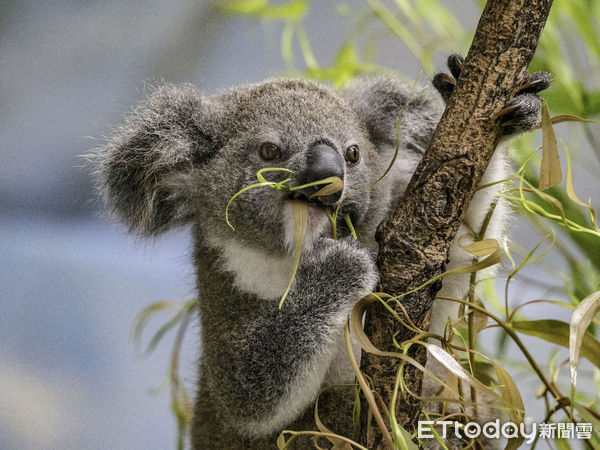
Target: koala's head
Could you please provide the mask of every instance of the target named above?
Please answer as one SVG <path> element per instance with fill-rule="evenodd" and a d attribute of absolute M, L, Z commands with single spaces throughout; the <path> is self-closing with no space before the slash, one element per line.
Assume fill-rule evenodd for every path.
<path fill-rule="evenodd" d="M 174 226 L 194 222 L 199 233 L 219 238 L 232 237 L 276 251 L 289 251 L 294 229 L 289 194 L 265 186 L 247 191 L 234 200 L 229 209 L 229 217 L 236 230 L 232 231 L 225 222 L 225 209 L 232 196 L 245 187 L 257 183 L 257 173 L 261 168 L 273 167 L 289 169 L 293 172 L 265 172 L 264 177 L 275 182 L 290 177 L 289 186 L 296 186 L 332 176 L 340 177 L 344 183 L 343 192 L 315 200 L 309 208 L 308 237 L 328 232 L 329 222 L 321 207 L 333 207 L 349 192 L 368 185 L 384 172 L 391 155 L 382 155 L 382 149 L 395 145 L 397 115 L 406 102 L 406 90 L 401 84 L 385 79 L 377 79 L 336 92 L 312 82 L 297 80 L 275 79 L 258 84 L 239 87 L 210 96 L 202 96 L 191 86 L 162 86 L 133 112 L 99 153 L 99 183 L 110 210 L 129 225 L 132 231 L 149 236 L 158 234 Z M 343 200 L 340 216 L 348 213 L 356 227 L 373 229 L 381 220 L 390 194 L 381 184 L 371 189 L 361 189 Z"/>

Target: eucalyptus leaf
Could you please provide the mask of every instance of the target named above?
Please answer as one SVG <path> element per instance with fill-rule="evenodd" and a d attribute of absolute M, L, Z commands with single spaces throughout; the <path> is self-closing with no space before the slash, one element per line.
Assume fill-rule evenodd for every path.
<path fill-rule="evenodd" d="M 512 328 L 516 331 L 529 335 L 569 348 L 570 330 L 570 325 L 564 322 L 552 319 L 543 319 L 541 320 L 519 321 L 511 321 Z M 582 344 L 580 350 L 580 355 L 586 358 L 596 366 L 600 368 L 600 343 L 590 332 L 585 332 L 582 339 Z"/>
<path fill-rule="evenodd" d="M 499 365 L 495 363 L 493 363 L 497 375 L 499 387 L 502 399 L 508 407 L 509 416 L 512 423 L 519 425 L 523 423 L 525 408 L 521 395 L 513 379 L 507 371 Z M 518 448 L 524 440 L 523 436 L 519 435 L 519 437 L 509 439 L 507 444 L 504 450 L 513 450 Z"/>
<path fill-rule="evenodd" d="M 291 202 L 294 219 L 294 245 L 293 249 L 294 261 L 290 280 L 279 304 L 279 309 L 281 309 L 294 281 L 298 269 L 302 251 L 303 244 L 307 226 L 308 218 L 308 204 L 303 201 L 292 200 Z"/>
<path fill-rule="evenodd" d="M 562 176 L 557 143 L 547 105 L 544 101 L 542 104 L 542 138 L 543 142 L 542 147 L 542 159 L 539 180 L 539 189 L 543 190 L 556 185 L 562 181 Z"/>
<path fill-rule="evenodd" d="M 466 382 L 473 387 L 496 397 L 499 396 L 490 387 L 486 386 L 474 377 L 463 368 L 458 361 L 453 358 L 453 356 L 437 345 L 430 344 L 426 344 L 429 353 L 448 370 L 459 378 Z"/>
<path fill-rule="evenodd" d="M 590 295 L 581 301 L 573 313 L 571 319 L 570 326 L 569 349 L 569 356 L 571 371 L 571 383 L 574 390 L 576 386 L 578 367 L 578 362 L 586 331 L 592 321 L 600 309 L 600 290 Z M 600 355 L 600 349 L 597 349 L 598 354 Z"/>
<path fill-rule="evenodd" d="M 598 418 L 598 414 L 595 414 L 587 407 L 578 403 L 575 403 L 575 409 L 581 418 L 583 422 L 592 424 L 591 440 L 589 442 L 594 450 L 600 449 L 600 419 Z"/>

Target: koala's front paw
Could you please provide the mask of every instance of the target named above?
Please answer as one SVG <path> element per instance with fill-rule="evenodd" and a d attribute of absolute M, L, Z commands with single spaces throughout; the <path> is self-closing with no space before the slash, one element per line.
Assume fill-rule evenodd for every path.
<path fill-rule="evenodd" d="M 351 237 L 338 240 L 327 238 L 322 238 L 315 244 L 315 257 L 319 266 L 319 276 L 331 285 L 335 285 L 337 290 L 346 294 L 349 301 L 354 302 L 359 298 L 375 290 L 378 279 L 378 273 L 373 252 L 363 247 Z"/>
<path fill-rule="evenodd" d="M 528 131 L 534 128 L 539 122 L 539 113 L 541 109 L 541 99 L 536 95 L 551 85 L 552 79 L 551 74 L 544 72 L 536 72 L 526 76 L 525 80 L 518 90 L 516 96 L 505 106 L 493 116 L 499 119 L 503 128 L 502 131 L 504 135 L 509 135 Z M 452 54 L 448 57 L 447 64 L 451 74 L 439 73 L 434 76 L 432 83 L 447 103 L 456 85 L 456 81 L 459 77 L 463 67 L 464 60 L 460 55 Z"/>
<path fill-rule="evenodd" d="M 551 85 L 552 79 L 551 74 L 544 72 L 536 72 L 527 75 L 523 83 L 519 88 L 515 97 L 501 110 L 494 115 L 499 118 L 503 127 L 503 134 L 508 135 L 528 131 L 532 129 L 539 123 L 539 119 L 542 103 L 537 94 Z"/>

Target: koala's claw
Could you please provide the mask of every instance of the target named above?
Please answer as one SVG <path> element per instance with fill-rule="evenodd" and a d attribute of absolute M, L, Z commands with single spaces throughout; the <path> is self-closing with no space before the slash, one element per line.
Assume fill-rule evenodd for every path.
<path fill-rule="evenodd" d="M 441 95 L 445 102 L 447 103 L 456 85 L 456 81 L 458 79 L 463 68 L 464 58 L 457 54 L 450 54 L 447 60 L 447 65 L 450 71 L 450 75 L 442 72 L 437 74 L 433 77 L 432 83 Z"/>
<path fill-rule="evenodd" d="M 533 72 L 535 73 L 528 74 L 525 78 L 522 85 L 518 88 L 517 94 L 521 94 L 530 93 L 535 94 L 541 91 L 547 89 L 551 85 L 552 81 L 552 77 L 549 73 L 545 72 Z"/>
<path fill-rule="evenodd" d="M 456 84 L 456 82 L 454 78 L 447 74 L 442 72 L 435 75 L 432 80 L 432 84 L 437 90 L 447 104 Z"/>
<path fill-rule="evenodd" d="M 519 88 L 515 97 L 499 111 L 494 114 L 493 118 L 499 119 L 503 128 L 503 134 L 508 135 L 528 131 L 535 127 L 538 123 L 538 119 L 541 106 L 541 100 L 536 94 L 549 87 L 552 82 L 551 74 L 544 72 L 535 72 L 527 75 Z M 451 75 L 446 73 L 439 73 L 434 76 L 432 82 L 446 103 L 452 94 L 464 65 L 464 59 L 456 54 L 450 54 L 447 60 L 447 65 Z"/>
<path fill-rule="evenodd" d="M 535 72 L 526 76 L 522 84 L 517 90 L 516 96 L 503 108 L 494 114 L 494 117 L 500 119 L 504 135 L 508 135 L 528 131 L 534 128 L 539 122 L 539 114 L 542 104 L 541 100 L 536 94 L 547 88 L 551 85 L 552 79 L 551 74 L 544 72 Z"/>
<path fill-rule="evenodd" d="M 464 65 L 464 58 L 457 54 L 449 54 L 447 61 L 447 65 L 451 73 L 455 80 L 458 80 L 459 77 Z"/>
<path fill-rule="evenodd" d="M 492 115 L 493 118 L 501 118 L 509 115 L 513 113 L 519 109 L 519 105 L 515 104 L 515 100 L 513 100 L 503 108 Z"/>
<path fill-rule="evenodd" d="M 495 118 L 499 118 L 503 128 L 501 133 L 508 135 L 528 131 L 534 128 L 539 123 L 538 119 L 542 104 L 541 100 L 537 95 L 528 93 L 518 95 L 503 108 L 493 115 Z"/>

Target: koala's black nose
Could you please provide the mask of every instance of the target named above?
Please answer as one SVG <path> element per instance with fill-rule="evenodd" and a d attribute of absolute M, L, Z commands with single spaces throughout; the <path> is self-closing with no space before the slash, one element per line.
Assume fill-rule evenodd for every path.
<path fill-rule="evenodd" d="M 326 143 L 316 143 L 310 147 L 307 155 L 306 166 L 298 178 L 298 185 L 305 184 L 331 177 L 337 177 L 344 181 L 344 161 L 341 155 L 330 145 Z M 319 202 L 329 205 L 333 204 L 339 200 L 342 194 L 341 190 L 333 194 L 310 199 Z M 318 185 L 296 191 L 308 198 L 312 194 L 322 188 L 324 185 Z"/>

